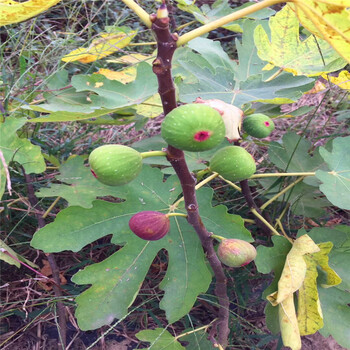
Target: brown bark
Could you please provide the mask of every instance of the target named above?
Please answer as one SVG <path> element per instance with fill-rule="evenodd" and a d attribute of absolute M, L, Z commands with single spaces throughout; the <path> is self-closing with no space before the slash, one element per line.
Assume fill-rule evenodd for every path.
<path fill-rule="evenodd" d="M 196 180 L 189 170 L 182 151 L 169 145 L 167 151 L 168 153 L 167 157 L 180 180 L 183 192 L 184 200 L 188 216 L 188 221 L 193 227 L 197 233 L 207 256 L 207 258 L 214 272 L 216 281 L 215 292 L 219 302 L 218 321 L 216 322 L 217 336 L 217 340 L 212 340 L 216 346 L 220 344 L 224 349 L 227 345 L 229 332 L 228 324 L 229 316 L 229 299 L 227 295 L 227 280 L 222 266 L 214 250 L 213 239 L 203 224 L 199 214 L 195 188 Z M 176 44 L 177 34 L 170 34 L 169 25 L 169 18 L 166 16 L 152 15 L 151 20 L 153 23 L 152 28 L 156 36 L 158 45 L 158 52 L 157 57 L 153 63 L 153 70 L 157 77 L 159 86 L 159 92 L 162 102 L 165 115 L 177 107 L 175 89 L 171 73 L 171 65 L 173 54 L 176 48 Z"/>

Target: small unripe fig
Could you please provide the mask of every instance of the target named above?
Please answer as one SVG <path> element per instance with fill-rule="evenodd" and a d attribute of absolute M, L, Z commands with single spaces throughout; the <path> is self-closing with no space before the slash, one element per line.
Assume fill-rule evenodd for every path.
<path fill-rule="evenodd" d="M 169 113 L 166 116 L 162 124 L 161 135 L 166 142 L 172 146 L 183 150 L 197 152 L 211 149 L 219 145 L 223 140 L 225 136 L 225 125 L 219 112 L 210 106 L 203 104 L 197 104 L 193 103 L 180 106 L 174 109 Z"/>
<path fill-rule="evenodd" d="M 220 261 L 226 265 L 232 267 L 240 267 L 244 266 L 248 264 L 255 259 L 257 253 L 255 247 L 249 243 L 245 241 L 238 239 L 225 239 L 220 242 L 217 252 Z"/>
<path fill-rule="evenodd" d="M 269 136 L 275 128 L 275 126 L 273 120 L 267 116 L 263 114 L 254 114 L 247 116 L 243 121 L 243 129 L 251 136 L 258 138 L 263 138 Z"/>
<path fill-rule="evenodd" d="M 211 171 L 219 173 L 223 177 L 228 180 L 233 181 L 241 181 L 248 178 L 255 173 L 256 169 L 255 161 L 251 154 L 247 152 L 244 148 L 237 146 L 228 146 L 218 150 L 213 156 L 210 161 L 210 167 Z"/>
<path fill-rule="evenodd" d="M 104 145 L 92 151 L 89 157 L 89 161 L 92 173 L 100 182 L 106 185 L 114 186 L 123 185 L 130 182 L 138 176 L 142 168 L 142 157 L 140 153 L 129 147 L 122 145 L 110 144 L 112 145 Z"/>
<path fill-rule="evenodd" d="M 132 216 L 129 222 L 129 226 L 132 232 L 142 239 L 151 241 L 158 240 L 162 238 L 169 232 L 170 226 L 170 221 L 167 215 L 160 212 L 154 211 L 142 211 Z"/>

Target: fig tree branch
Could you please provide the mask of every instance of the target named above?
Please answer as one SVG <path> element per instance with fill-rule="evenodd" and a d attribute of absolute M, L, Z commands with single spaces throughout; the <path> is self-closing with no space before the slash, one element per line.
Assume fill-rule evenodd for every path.
<path fill-rule="evenodd" d="M 218 318 L 215 324 L 217 331 L 217 340 L 214 341 L 215 346 L 224 348 L 227 346 L 229 331 L 228 325 L 229 315 L 229 299 L 227 295 L 227 280 L 222 266 L 215 252 L 211 235 L 207 230 L 203 224 L 199 214 L 198 205 L 196 197 L 196 180 L 189 170 L 182 151 L 169 145 L 167 149 L 167 158 L 173 167 L 181 183 L 187 215 L 188 222 L 192 225 L 198 235 L 215 275 L 216 281 L 215 293 L 218 298 L 219 305 Z M 158 15 L 151 15 L 152 27 L 157 39 L 158 45 L 158 51 L 157 56 L 153 63 L 153 70 L 157 77 L 159 88 L 159 92 L 162 102 L 165 115 L 177 107 L 175 88 L 172 77 L 171 70 L 171 65 L 173 54 L 176 49 L 177 36 L 170 33 L 169 26 L 169 18 L 165 15 L 164 6 L 161 6 Z"/>

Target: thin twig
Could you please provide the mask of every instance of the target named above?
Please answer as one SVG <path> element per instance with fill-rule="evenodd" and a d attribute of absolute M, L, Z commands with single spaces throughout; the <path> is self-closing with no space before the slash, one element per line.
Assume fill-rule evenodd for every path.
<path fill-rule="evenodd" d="M 49 263 L 51 268 L 54 282 L 53 287 L 54 293 L 57 299 L 62 298 L 62 292 L 60 286 L 60 282 L 59 269 L 56 262 L 55 258 L 53 254 L 46 254 Z M 64 350 L 66 347 L 66 337 L 67 331 L 66 318 L 65 305 L 61 302 L 57 302 L 58 314 L 58 321 L 60 337 L 62 341 L 62 349 Z M 27 187 L 28 199 L 31 205 L 35 208 L 41 210 L 40 206 L 38 204 L 38 200 L 35 193 L 32 180 L 30 175 L 26 174 L 23 168 L 23 171 Z M 38 223 L 38 227 L 43 228 L 46 224 L 44 219 L 42 215 L 36 212 L 36 216 Z"/>

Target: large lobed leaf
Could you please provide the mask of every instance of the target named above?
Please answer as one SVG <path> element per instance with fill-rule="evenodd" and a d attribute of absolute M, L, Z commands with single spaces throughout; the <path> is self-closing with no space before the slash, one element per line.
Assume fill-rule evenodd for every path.
<path fill-rule="evenodd" d="M 157 91 L 157 81 L 149 64 L 145 63 L 140 63 L 137 68 L 137 77 L 134 81 L 126 85 L 117 81 L 111 80 L 100 74 L 94 74 L 89 76 L 85 75 L 77 75 L 72 78 L 72 84 L 78 92 L 85 91 L 95 92 L 95 94 L 89 96 L 93 104 L 98 107 L 102 107 L 111 109 L 116 108 L 120 108 L 140 103 L 154 95 Z"/>
<path fill-rule="evenodd" d="M 339 137 L 333 140 L 331 153 L 323 147 L 320 148 L 320 153 L 331 171 L 327 172 L 322 170 L 316 170 L 316 176 L 322 183 L 320 186 L 321 191 L 325 194 L 328 200 L 333 204 L 343 209 L 350 209 L 350 136 L 345 137 Z"/>
<path fill-rule="evenodd" d="M 60 79 L 62 83 L 58 86 L 47 86 L 55 90 L 60 89 L 59 92 L 45 94 L 46 103 L 35 106 L 26 106 L 22 108 L 33 110 L 44 113 L 49 113 L 49 115 L 38 118 L 31 119 L 30 122 L 51 122 L 77 121 L 101 117 L 112 113 L 119 114 L 119 118 L 134 116 L 135 113 L 130 113 L 129 107 L 139 104 L 147 100 L 156 94 L 158 89 L 157 80 L 149 64 L 142 62 L 137 67 L 136 79 L 126 85 L 119 81 L 110 79 L 102 74 L 82 75 L 77 75 L 73 77 L 71 83 L 72 87 L 63 89 L 61 88 L 69 85 L 68 77 L 66 71 L 59 72 L 54 78 Z"/>
<path fill-rule="evenodd" d="M 119 187 L 120 196 L 127 201 L 120 203 L 111 203 L 103 201 L 94 201 L 91 209 L 76 207 L 69 207 L 58 214 L 55 221 L 37 232 L 33 237 L 32 245 L 47 252 L 56 252 L 64 250 L 78 251 L 87 244 L 109 234 L 113 234 L 112 242 L 123 247 L 104 261 L 87 267 L 72 278 L 74 282 L 80 284 L 92 284 L 90 288 L 77 297 L 78 307 L 76 313 L 80 327 L 84 329 L 94 329 L 112 322 L 114 318 L 121 318 L 126 315 L 128 307 L 132 304 L 148 271 L 150 265 L 159 250 L 166 249 L 169 255 L 168 269 L 160 286 L 165 292 L 160 305 L 165 311 L 169 322 L 175 322 L 191 310 L 198 294 L 206 291 L 211 281 L 211 275 L 206 264 L 201 244 L 196 234 L 185 218 L 171 218 L 171 232 L 160 240 L 151 242 L 140 239 L 130 231 L 128 224 L 130 217 L 139 211 L 150 210 L 168 212 L 172 203 L 176 200 L 180 190 L 179 180 L 176 176 L 169 178 L 164 184 L 161 170 L 144 167 L 140 176 L 130 184 Z M 204 210 L 204 220 L 222 223 L 215 228 L 220 232 L 229 231 L 230 235 L 251 240 L 250 234 L 244 227 L 243 220 L 238 216 L 230 215 L 219 206 L 210 210 L 210 206 Z M 198 205 L 207 206 L 212 194 L 205 189 Z"/>
<path fill-rule="evenodd" d="M 312 157 L 309 153 L 311 146 L 311 142 L 303 137 L 291 132 L 284 134 L 281 143 L 275 142 L 270 143 L 268 152 L 270 160 L 279 168 L 286 172 L 310 172 L 314 171 L 322 166 L 324 162 L 317 151 Z"/>
<path fill-rule="evenodd" d="M 254 38 L 258 50 L 258 54 L 261 59 L 281 68 L 294 74 L 314 76 L 339 70 L 346 65 L 346 61 L 341 57 L 337 53 L 326 41 L 318 38 L 317 42 L 312 34 L 302 41 L 299 38 L 299 22 L 294 12 L 289 6 L 286 6 L 274 16 L 269 19 L 269 23 L 271 31 L 271 42 L 266 32 L 261 25 L 256 28 Z"/>
<path fill-rule="evenodd" d="M 240 107 L 246 103 L 257 102 L 281 104 L 294 101 L 301 97 L 303 93 L 311 89 L 314 80 L 303 76 L 296 77 L 288 73 L 284 73 L 272 80 L 266 82 L 264 76 L 261 72 L 257 72 L 256 64 L 257 60 L 254 55 L 249 59 L 242 49 L 239 52 L 239 61 L 242 61 L 242 72 L 240 72 L 240 65 L 236 65 L 226 59 L 227 54 L 217 45 L 207 40 L 205 44 L 193 46 L 199 54 L 189 50 L 181 50 L 175 55 L 174 70 L 174 74 L 180 77 L 176 80 L 179 88 L 179 96 L 181 101 L 186 102 L 192 102 L 198 97 L 205 99 L 220 99 L 225 102 Z M 252 36 L 252 31 L 248 31 L 246 35 Z M 245 34 L 243 32 L 243 40 L 246 40 Z M 212 46 L 211 51 L 207 48 Z M 246 63 L 248 59 L 249 64 Z"/>

